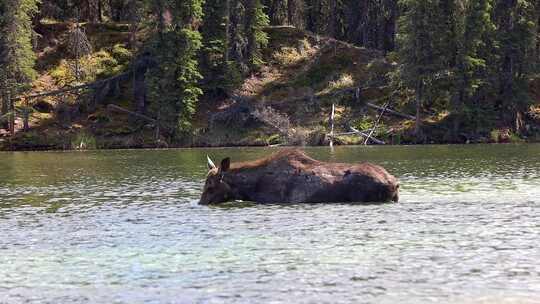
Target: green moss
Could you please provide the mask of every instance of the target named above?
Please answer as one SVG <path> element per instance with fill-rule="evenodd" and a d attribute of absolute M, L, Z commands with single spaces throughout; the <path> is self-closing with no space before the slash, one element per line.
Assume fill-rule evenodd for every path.
<path fill-rule="evenodd" d="M 509 138 L 510 143 L 523 143 L 526 141 L 518 135 L 512 132 L 511 131 Z"/>
<path fill-rule="evenodd" d="M 280 134 L 273 134 L 269 136 L 263 141 L 265 141 L 269 144 L 267 145 L 274 145 L 281 144 L 285 141 L 283 141 L 283 136 Z"/>
<path fill-rule="evenodd" d="M 117 60 L 118 63 L 123 65 L 128 64 L 129 64 L 133 56 L 132 52 L 125 47 L 124 45 L 120 44 L 115 44 L 113 47 L 111 52 L 113 57 Z"/>

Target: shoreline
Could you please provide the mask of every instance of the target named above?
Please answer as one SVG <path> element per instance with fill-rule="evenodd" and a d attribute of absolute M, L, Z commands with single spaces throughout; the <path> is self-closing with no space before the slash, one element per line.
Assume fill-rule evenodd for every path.
<path fill-rule="evenodd" d="M 3 147 L 0 140 L 0 152 L 76 152 L 99 151 L 110 151 L 133 150 L 171 150 L 194 149 L 215 149 L 238 148 L 324 148 L 322 147 L 332 148 L 327 145 L 255 145 L 225 145 L 221 146 L 201 145 L 183 145 L 155 146 L 113 147 L 99 148 L 77 149 L 52 149 L 44 147 L 42 149 L 38 148 L 29 148 L 11 149 Z M 424 143 L 406 143 L 400 144 L 370 145 L 354 144 L 334 145 L 334 147 L 359 147 L 363 146 L 368 147 L 396 147 L 400 146 L 404 147 L 419 146 L 464 146 L 487 145 L 519 145 L 540 144 L 540 141 L 524 141 L 520 142 L 480 142 L 458 143 L 446 143 L 442 142 Z"/>

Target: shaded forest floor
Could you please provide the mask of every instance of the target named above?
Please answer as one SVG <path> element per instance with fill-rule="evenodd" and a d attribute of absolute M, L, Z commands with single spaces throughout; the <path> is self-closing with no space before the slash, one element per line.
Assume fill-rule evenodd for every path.
<path fill-rule="evenodd" d="M 389 144 L 432 143 L 453 143 L 450 134 L 451 124 L 448 113 L 426 112 L 423 125 L 424 135 L 421 140 L 414 135 L 414 120 L 408 117 L 384 114 L 379 118 L 381 111 L 366 104 L 377 105 L 410 116 L 414 114 L 413 105 L 391 91 L 389 73 L 396 68 L 389 55 L 309 33 L 292 27 L 271 27 L 266 30 L 271 41 L 263 54 L 264 64 L 254 73 L 243 80 L 242 85 L 229 96 L 202 96 L 195 118 L 193 135 L 185 137 L 183 141 L 172 143 L 155 132 L 155 125 L 110 109 L 107 105 L 114 104 L 132 110 L 133 95 L 130 81 L 118 82 L 116 93 L 103 96 L 95 107 L 88 107 L 89 95 L 68 93 L 20 102 L 20 107 L 31 108 L 30 129 L 24 132 L 22 118 L 17 119 L 16 135 L 10 136 L 5 129 L 0 129 L 0 149 L 13 150 L 120 148 L 138 148 L 182 146 L 327 145 L 329 140 L 331 108 L 335 104 L 334 133 L 346 133 L 333 138 L 336 144 L 363 144 L 366 138 L 349 133 L 352 129 L 369 133 L 376 124 L 372 136 Z M 132 56 L 127 49 L 130 27 L 126 24 L 85 24 L 84 28 L 93 47 L 92 53 L 84 63 L 87 67 L 80 83 L 89 82 L 112 76 L 127 70 Z M 61 23 L 50 23 L 37 30 L 41 36 L 39 45 L 38 62 L 39 78 L 35 81 L 31 95 L 56 90 L 75 83 L 67 61 L 62 59 L 66 54 L 65 37 L 70 25 Z M 531 94 L 537 103 L 524 118 L 527 135 L 519 137 L 513 134 L 510 127 L 498 124 L 495 118 L 480 122 L 464 122 L 463 131 L 457 143 L 540 141 L 540 79 L 531 80 Z"/>

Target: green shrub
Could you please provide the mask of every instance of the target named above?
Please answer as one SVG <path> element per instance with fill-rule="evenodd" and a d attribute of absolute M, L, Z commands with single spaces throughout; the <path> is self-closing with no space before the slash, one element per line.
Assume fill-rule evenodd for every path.
<path fill-rule="evenodd" d="M 73 137 L 73 138 L 71 142 L 71 148 L 77 150 L 92 150 L 97 148 L 96 140 L 94 136 L 90 134 L 83 131 L 78 133 Z"/>
<path fill-rule="evenodd" d="M 133 55 L 131 51 L 127 49 L 124 45 L 120 44 L 115 44 L 113 47 L 112 51 L 112 55 L 118 62 L 118 63 L 122 65 L 129 64 L 132 59 Z"/>
<path fill-rule="evenodd" d="M 130 63 L 132 56 L 131 52 L 121 45 L 118 44 L 113 47 L 111 52 L 101 50 L 79 59 L 79 82 L 91 82 L 101 78 L 107 78 L 121 73 L 126 70 Z M 60 64 L 53 69 L 50 74 L 59 86 L 64 86 L 71 85 L 76 82 L 76 60 L 60 60 Z"/>

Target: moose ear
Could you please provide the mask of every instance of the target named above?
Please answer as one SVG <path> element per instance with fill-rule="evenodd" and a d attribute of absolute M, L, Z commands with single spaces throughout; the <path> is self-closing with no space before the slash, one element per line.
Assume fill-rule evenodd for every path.
<path fill-rule="evenodd" d="M 207 165 L 209 170 L 215 169 L 216 167 L 214 163 L 207 154 Z"/>
<path fill-rule="evenodd" d="M 225 158 L 221 161 L 220 170 L 221 172 L 225 172 L 229 170 L 230 166 L 230 158 L 228 157 L 226 158 Z"/>

